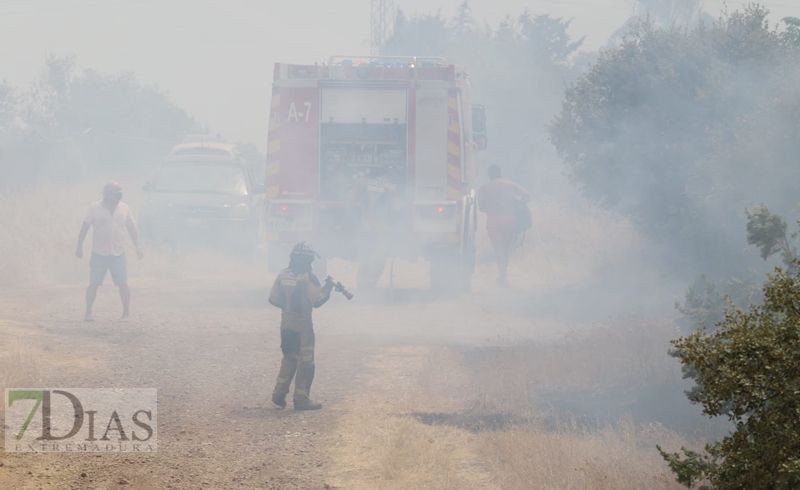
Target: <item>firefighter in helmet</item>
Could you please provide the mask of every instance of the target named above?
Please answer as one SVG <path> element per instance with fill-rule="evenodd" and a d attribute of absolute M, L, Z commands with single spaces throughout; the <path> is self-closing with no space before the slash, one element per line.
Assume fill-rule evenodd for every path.
<path fill-rule="evenodd" d="M 305 243 L 296 244 L 290 255 L 289 267 L 280 272 L 270 291 L 269 302 L 282 310 L 281 331 L 281 348 L 283 357 L 272 399 L 273 403 L 282 408 L 286 406 L 286 399 L 293 377 L 295 382 L 293 404 L 295 410 L 321 410 L 322 405 L 311 401 L 309 394 L 315 371 L 314 356 L 314 348 L 315 340 L 312 321 L 312 310 L 321 306 L 329 300 L 334 284 L 327 282 L 323 287 L 312 271 L 312 263 L 318 255 L 310 245 Z"/>

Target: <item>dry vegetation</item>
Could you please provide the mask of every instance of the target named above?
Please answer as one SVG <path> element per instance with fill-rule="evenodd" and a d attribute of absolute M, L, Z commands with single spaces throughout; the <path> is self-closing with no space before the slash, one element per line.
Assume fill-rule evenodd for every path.
<path fill-rule="evenodd" d="M 42 284 L 70 282 L 77 277 L 88 277 L 86 270 L 77 260 L 74 255 L 76 241 L 81 222 L 90 203 L 99 198 L 102 182 L 94 185 L 69 188 L 57 185 L 42 186 L 34 191 L 16 191 L 0 196 L 0 240 L 0 286 L 11 288 Z"/>
<path fill-rule="evenodd" d="M 564 420 L 556 426 L 543 422 L 545 415 L 537 410 L 536 399 L 540 391 L 603 391 L 622 386 L 657 386 L 680 378 L 677 363 L 666 355 L 669 341 L 678 334 L 669 320 L 629 318 L 574 331 L 555 344 L 520 342 L 473 351 L 441 347 L 399 347 L 373 360 L 372 389 L 348 404 L 330 446 L 338 485 L 353 489 L 469 489 L 473 488 L 590 490 L 679 489 L 654 447 L 658 443 L 668 450 L 701 444 L 657 426 L 641 427 L 622 417 L 617 424 L 592 431 Z M 641 249 L 640 241 L 630 224 L 608 213 L 587 209 L 569 209 L 547 199 L 532 203 L 534 225 L 522 250 L 512 260 L 511 280 L 531 295 L 585 281 L 601 270 L 621 266 Z M 0 287 L 55 283 L 83 283 L 89 264 L 73 257 L 76 236 L 87 205 L 99 196 L 102 181 L 80 189 L 43 188 L 31 193 L 0 196 L 0 225 L 15 232 L 0 234 Z M 206 259 L 202 254 L 177 259 L 163 249 L 147 250 L 145 262 L 130 261 L 132 276 L 138 276 L 140 283 L 165 277 L 191 280 L 201 274 L 229 278 L 246 265 Z M 4 345 L 0 357 L 0 387 L 24 385 L 34 377 L 29 356 L 19 347 Z M 494 272 L 482 220 L 478 237 L 482 263 L 475 280 L 493 284 Z M 496 413 L 508 418 L 508 423 L 490 430 L 471 430 L 451 421 L 474 421 Z M 405 273 L 410 287 L 419 287 L 416 265 L 397 271 L 401 287 Z M 419 413 L 452 415 L 437 424 L 412 416 Z M 126 200 L 137 214 L 137 190 L 126 190 Z"/>
<path fill-rule="evenodd" d="M 676 435 L 663 430 L 644 431 L 629 423 L 623 423 L 617 428 L 582 434 L 567 429 L 550 431 L 530 426 L 500 432 L 483 434 L 479 439 L 479 452 L 488 462 L 495 484 L 506 490 L 548 489 L 585 490 L 678 489 L 683 487 L 676 483 L 655 449 L 655 444 L 676 447 L 685 442 Z"/>
<path fill-rule="evenodd" d="M 680 489 L 655 448 L 656 443 L 672 449 L 703 444 L 657 425 L 639 426 L 623 414 L 615 424 L 592 430 L 567 419 L 557 424 L 549 423 L 545 413 L 539 413 L 526 390 L 538 383 L 534 368 L 548 363 L 553 358 L 537 360 L 522 353 L 494 358 L 489 354 L 483 364 L 448 347 L 434 347 L 426 349 L 397 348 L 374 359 L 374 391 L 348 406 L 352 411 L 342 419 L 337 438 L 332 441 L 338 467 L 350 469 L 337 474 L 337 483 L 353 489 L 451 489 L 492 488 L 514 490 L 542 489 L 579 490 Z M 590 384 L 616 383 L 612 370 L 594 376 L 588 369 L 578 368 L 579 376 L 569 371 L 551 374 L 551 383 L 563 382 L 569 387 L 580 387 Z M 586 359 L 592 335 L 576 341 L 574 349 L 561 353 L 560 366 L 589 364 L 602 356 L 596 352 Z M 638 381 L 669 379 L 676 375 L 673 367 L 656 360 L 646 364 L 651 373 Z M 620 347 L 609 354 L 619 362 L 643 363 L 635 349 Z M 492 403 L 475 403 L 489 394 Z M 392 379 L 391 387 L 379 382 Z"/>
<path fill-rule="evenodd" d="M 32 352 L 17 341 L 10 341 L 7 330 L 7 326 L 0 324 L 0 332 L 6 340 L 2 344 L 0 351 L 0 393 L 3 397 L 4 402 L 0 404 L 0 422 L 4 421 L 5 411 L 5 390 L 9 388 L 15 388 L 30 387 L 36 384 L 39 371 Z M 0 445 L 4 440 L 4 429 L 0 426 Z"/>
<path fill-rule="evenodd" d="M 532 292 L 579 283 L 590 278 L 597 272 L 605 268 L 618 266 L 636 256 L 641 250 L 641 240 L 629 221 L 610 212 L 588 207 L 570 208 L 549 197 L 530 202 L 534 227 L 526 233 L 524 243 L 514 253 L 509 274 L 512 282 Z M 479 229 L 477 238 L 479 262 L 488 264 L 493 260 L 491 248 L 485 231 L 485 215 L 479 217 Z"/>
<path fill-rule="evenodd" d="M 77 237 L 86 211 L 91 203 L 101 198 L 103 180 L 81 186 L 71 187 L 44 185 L 33 190 L 12 192 L 0 196 L 0 229 L 4 230 L 0 237 L 0 287 L 7 289 L 60 285 L 84 285 L 88 279 L 88 262 L 91 249 L 91 230 L 84 244 L 84 259 L 78 260 L 74 255 Z M 129 260 L 130 274 L 142 281 L 170 278 L 191 279 L 217 277 L 223 280 L 248 270 L 248 266 L 240 261 L 226 260 L 217 254 L 201 252 L 182 257 L 173 257 L 166 245 L 145 249 L 145 261 Z M 122 182 L 126 201 L 137 219 L 142 196 L 138 182 Z M 129 252 L 133 250 L 130 240 L 126 239 Z"/>
<path fill-rule="evenodd" d="M 90 203 L 100 198 L 103 181 L 98 180 L 79 186 L 67 187 L 54 184 L 43 185 L 29 191 L 14 191 L 0 196 L 0 229 L 11 231 L 0 234 L 0 285 L 7 287 L 84 282 L 87 265 L 74 258 L 75 241 L 83 217 Z M 535 227 L 529 231 L 524 245 L 515 254 L 510 275 L 514 283 L 533 292 L 580 282 L 604 267 L 614 267 L 640 250 L 640 241 L 630 223 L 610 213 L 591 208 L 570 209 L 550 198 L 531 202 Z M 148 250 L 149 260 L 141 264 L 141 272 L 156 277 L 181 273 L 186 264 L 176 264 L 165 249 Z M 485 231 L 485 217 L 480 215 L 478 239 L 479 261 L 491 276 L 492 252 Z M 142 196 L 138 182 L 123 181 L 124 200 L 137 216 Z M 402 286 L 404 269 L 414 276 L 426 269 L 426 263 L 404 263 L 395 269 L 395 278 Z M 91 234 L 83 250 L 88 256 Z M 131 261 L 132 273 L 136 273 L 137 261 Z M 199 262 L 205 265 L 216 263 L 200 258 Z M 223 269 L 231 264 L 221 264 Z"/>
<path fill-rule="evenodd" d="M 491 400 L 508 400 L 507 392 L 521 393 L 527 401 L 534 397 L 533 390 L 540 392 L 558 391 L 569 392 L 581 391 L 601 392 L 620 387 L 631 388 L 675 383 L 681 379 L 680 364 L 667 354 L 671 340 L 680 335 L 671 322 L 633 317 L 583 330 L 568 333 L 562 341 L 554 343 L 525 343 L 509 347 L 501 346 L 486 349 L 471 357 L 469 362 L 480 385 L 484 387 L 482 398 L 486 406 L 494 404 Z M 505 409 L 509 407 L 497 406 L 494 408 Z M 504 375 L 495 378 L 500 372 Z"/>
<path fill-rule="evenodd" d="M 678 382 L 682 378 L 678 363 L 666 354 L 671 340 L 679 334 L 670 319 L 630 316 L 573 329 L 556 342 L 523 340 L 523 330 L 537 331 L 544 327 L 532 318 L 524 328 L 505 328 L 501 345 L 473 348 L 430 347 L 425 349 L 401 348 L 374 358 L 374 390 L 347 407 L 353 410 L 342 418 L 337 437 L 331 442 L 340 471 L 335 481 L 349 489 L 460 489 L 659 490 L 679 490 L 679 485 L 656 450 L 656 444 L 673 451 L 682 446 L 701 447 L 704 441 L 692 439 L 657 424 L 638 425 L 622 412 L 614 423 L 593 429 L 563 414 L 557 418 L 538 403 L 540 394 L 555 391 L 566 393 L 605 393 L 619 388 L 656 387 Z M 629 223 L 609 213 L 588 209 L 568 209 L 549 199 L 532 203 L 535 226 L 512 261 L 511 280 L 531 295 L 583 283 L 610 269 L 622 268 L 646 275 L 654 272 L 631 264 L 643 246 Z M 479 233 L 479 257 L 482 263 L 475 280 L 488 280 L 494 276 L 486 233 Z"/>

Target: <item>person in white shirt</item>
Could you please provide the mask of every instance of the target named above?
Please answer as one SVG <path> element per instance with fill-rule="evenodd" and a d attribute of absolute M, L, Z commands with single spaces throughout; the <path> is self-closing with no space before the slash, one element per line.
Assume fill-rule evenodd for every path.
<path fill-rule="evenodd" d="M 124 245 L 126 229 L 135 246 L 138 258 L 142 260 L 143 254 L 140 246 L 137 227 L 129 207 L 122 201 L 122 188 L 117 182 L 110 182 L 104 186 L 102 200 L 92 203 L 83 222 L 78 238 L 76 257 L 80 259 L 83 257 L 83 243 L 90 228 L 94 227 L 92 239 L 92 253 L 90 261 L 90 283 L 86 291 L 86 312 L 84 321 L 93 322 L 92 308 L 99 286 L 103 283 L 106 273 L 110 270 L 113 283 L 118 286 L 123 306 L 123 313 L 120 321 L 125 322 L 129 321 L 130 290 L 127 279 L 127 264 Z"/>

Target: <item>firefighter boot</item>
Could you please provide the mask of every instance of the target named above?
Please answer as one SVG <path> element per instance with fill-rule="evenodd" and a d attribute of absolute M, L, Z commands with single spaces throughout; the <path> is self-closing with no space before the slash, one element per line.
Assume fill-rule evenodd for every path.
<path fill-rule="evenodd" d="M 315 362 L 302 362 L 298 367 L 298 375 L 295 383 L 294 406 L 294 410 L 318 410 L 322 408 L 322 405 L 311 401 L 309 397 L 310 389 L 315 373 Z"/>
<path fill-rule="evenodd" d="M 281 408 L 285 408 L 286 404 L 286 396 L 289 392 L 290 386 L 293 378 L 294 378 L 298 363 L 296 357 L 297 356 L 285 356 L 282 361 L 280 370 L 272 396 L 272 400 L 275 405 Z"/>
<path fill-rule="evenodd" d="M 286 406 L 286 398 L 285 400 L 286 395 L 282 395 L 274 394 L 272 396 L 272 402 L 277 406 L 281 408 L 285 408 Z"/>
<path fill-rule="evenodd" d="M 318 410 L 322 408 L 321 404 L 312 402 L 311 399 L 303 399 L 295 400 L 294 405 L 294 410 Z M 315 370 L 315 363 L 310 363 L 312 364 L 308 367 L 307 376 L 307 387 L 309 391 L 314 378 Z"/>
<path fill-rule="evenodd" d="M 322 404 L 314 402 L 309 399 L 302 401 L 294 400 L 294 410 L 299 411 L 319 410 L 322 409 Z"/>

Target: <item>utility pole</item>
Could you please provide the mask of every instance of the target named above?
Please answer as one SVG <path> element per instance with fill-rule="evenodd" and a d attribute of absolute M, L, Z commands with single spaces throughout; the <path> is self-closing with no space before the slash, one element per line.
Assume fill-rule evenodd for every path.
<path fill-rule="evenodd" d="M 371 0 L 371 37 L 370 42 L 371 54 L 375 56 L 379 55 L 381 49 L 389 38 L 392 30 L 394 19 L 394 5 L 392 0 Z"/>

